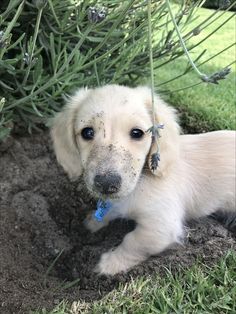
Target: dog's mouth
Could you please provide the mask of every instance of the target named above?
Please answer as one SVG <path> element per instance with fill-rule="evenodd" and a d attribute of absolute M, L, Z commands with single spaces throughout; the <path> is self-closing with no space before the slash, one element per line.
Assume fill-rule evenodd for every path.
<path fill-rule="evenodd" d="M 125 196 L 122 190 L 117 188 L 116 186 L 112 186 L 107 189 L 106 192 L 104 192 L 99 189 L 97 189 L 94 185 L 92 186 L 87 186 L 87 188 L 93 198 L 97 199 L 108 200 L 106 199 L 115 200 L 119 200 Z"/>
<path fill-rule="evenodd" d="M 92 187 L 88 187 L 87 186 L 88 190 L 93 198 L 97 199 L 108 200 L 106 199 L 113 200 L 119 200 L 121 199 L 123 195 L 119 192 L 115 192 L 103 193 L 97 190 L 96 188 Z"/>
<path fill-rule="evenodd" d="M 90 190 L 95 197 L 98 198 L 105 200 L 108 199 L 113 199 L 115 200 L 120 199 L 121 195 L 120 194 L 121 190 L 116 187 L 118 186 L 111 186 L 106 189 L 105 192 L 103 190 L 97 189 L 97 188 L 93 186 L 92 190 L 91 188 Z"/>

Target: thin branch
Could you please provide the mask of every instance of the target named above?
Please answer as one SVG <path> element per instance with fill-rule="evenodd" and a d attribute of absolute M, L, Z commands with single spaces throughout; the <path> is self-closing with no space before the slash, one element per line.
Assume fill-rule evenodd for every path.
<path fill-rule="evenodd" d="M 207 59 L 203 62 L 199 64 L 198 63 L 198 67 L 200 67 L 209 61 L 213 59 L 219 55 L 226 51 L 235 45 L 236 45 L 236 43 L 234 43 L 230 45 L 224 49 L 220 51 L 213 56 Z M 189 71 L 186 71 L 179 75 L 173 78 L 163 82 L 159 84 L 158 83 L 158 87 L 159 87 L 166 84 L 171 82 L 183 76 L 192 71 L 192 69 L 189 69 Z"/>
<path fill-rule="evenodd" d="M 164 94 L 169 95 L 167 94 L 171 94 L 181 91 L 186 90 L 190 88 L 192 88 L 199 85 L 204 83 L 205 82 L 202 81 L 186 86 L 185 87 L 173 90 L 169 91 L 171 90 L 160 90 L 157 92 Z M 236 63 L 236 60 L 234 60 L 234 61 L 230 63 L 224 67 L 226 69 L 230 67 L 232 65 Z"/>

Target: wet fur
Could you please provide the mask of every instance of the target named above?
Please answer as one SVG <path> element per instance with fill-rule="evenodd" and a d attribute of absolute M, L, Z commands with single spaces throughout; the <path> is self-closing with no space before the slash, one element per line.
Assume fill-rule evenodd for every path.
<path fill-rule="evenodd" d="M 166 126 L 160 131 L 161 135 L 159 142 L 161 159 L 158 169 L 153 173 L 150 169 L 150 156 L 153 149 L 150 133 L 146 133 L 141 141 L 130 140 L 129 133 L 130 128 L 139 127 L 146 130 L 152 126 L 151 111 L 151 94 L 149 89 L 145 87 L 130 88 L 116 85 L 108 85 L 103 87 L 94 89 L 82 89 L 69 99 L 66 108 L 54 118 L 52 130 L 52 136 L 55 150 L 58 161 L 72 179 L 82 175 L 88 189 L 96 198 L 103 197 L 93 186 L 93 180 L 96 172 L 116 171 L 122 176 L 122 185 L 120 191 L 112 196 L 112 209 L 105 217 L 103 223 L 95 221 L 92 214 L 86 220 L 86 225 L 93 233 L 106 225 L 112 220 L 118 217 L 135 219 L 137 225 L 135 230 L 126 235 L 122 242 L 117 248 L 102 255 L 96 269 L 99 273 L 112 275 L 128 269 L 153 255 L 160 253 L 174 243 L 179 241 L 183 235 L 183 224 L 186 219 L 196 218 L 211 214 L 218 210 L 235 212 L 235 148 L 236 136 L 234 131 L 219 131 L 196 135 L 180 135 L 180 129 L 176 119 L 175 111 L 155 95 L 156 120 Z M 91 124 L 96 130 L 96 135 L 93 141 L 85 142 L 81 139 L 80 133 L 82 128 Z"/>

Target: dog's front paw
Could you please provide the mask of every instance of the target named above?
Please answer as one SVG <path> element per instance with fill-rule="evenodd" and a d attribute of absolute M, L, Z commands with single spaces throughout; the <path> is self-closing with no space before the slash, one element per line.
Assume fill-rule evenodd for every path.
<path fill-rule="evenodd" d="M 117 254 L 119 253 L 115 250 L 116 251 L 110 251 L 106 253 L 102 254 L 100 260 L 95 269 L 95 272 L 106 275 L 114 275 L 118 273 L 127 271 L 128 269 L 136 264 L 135 262 L 127 262 L 127 261 L 124 257 L 124 256 Z"/>
<path fill-rule="evenodd" d="M 85 227 L 93 233 L 99 230 L 103 227 L 107 225 L 109 223 L 106 221 L 96 221 L 94 217 L 94 211 L 88 215 L 84 221 L 84 223 L 83 221 Z"/>

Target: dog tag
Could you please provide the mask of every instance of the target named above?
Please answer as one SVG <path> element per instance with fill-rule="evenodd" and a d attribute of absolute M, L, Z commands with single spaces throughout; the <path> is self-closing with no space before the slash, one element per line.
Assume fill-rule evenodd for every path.
<path fill-rule="evenodd" d="M 97 221 L 102 222 L 104 217 L 108 212 L 111 208 L 112 206 L 111 202 L 108 201 L 98 200 L 97 205 L 96 211 L 95 212 L 94 217 Z"/>

